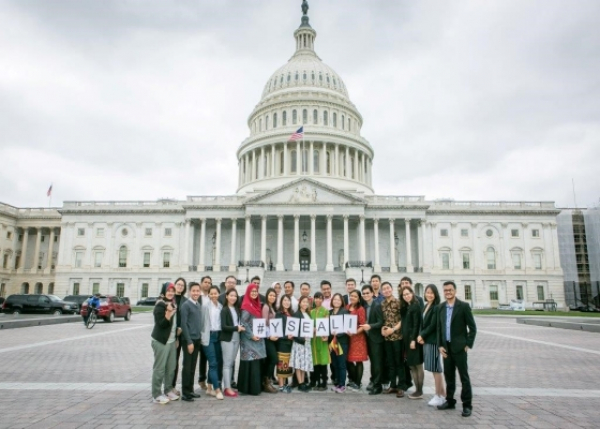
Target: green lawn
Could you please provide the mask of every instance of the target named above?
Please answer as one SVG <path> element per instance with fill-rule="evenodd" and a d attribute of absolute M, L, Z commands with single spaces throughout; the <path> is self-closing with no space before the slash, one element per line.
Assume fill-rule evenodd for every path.
<path fill-rule="evenodd" d="M 132 306 L 132 312 L 134 313 L 138 313 L 149 312 L 153 311 L 154 307 L 152 306 Z"/>
<path fill-rule="evenodd" d="M 500 315 L 517 317 L 520 316 L 534 316 L 547 317 L 545 316 L 554 317 L 560 316 L 575 317 L 600 317 L 600 313 L 593 313 L 574 311 L 567 312 L 561 311 L 552 312 L 546 311 L 537 311 L 533 310 L 519 311 L 509 311 L 490 309 L 492 310 L 473 310 L 473 314 L 480 315 Z"/>

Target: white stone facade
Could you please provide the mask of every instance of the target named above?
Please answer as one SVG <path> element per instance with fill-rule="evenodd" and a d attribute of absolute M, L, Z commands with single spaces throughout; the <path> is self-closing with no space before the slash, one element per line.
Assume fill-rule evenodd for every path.
<path fill-rule="evenodd" d="M 216 284 L 232 274 L 242 281 L 256 273 L 268 281 L 305 278 L 314 283 L 324 279 L 335 279 L 334 289 L 342 290 L 344 277 L 368 280 L 373 272 L 396 285 L 404 274 L 421 284 L 416 291 L 421 294 L 425 284 L 454 280 L 458 287 L 458 296 L 476 307 L 493 307 L 520 298 L 530 307 L 536 302 L 552 299 L 564 307 L 563 276 L 559 259 L 556 223 L 557 210 L 552 202 L 480 202 L 428 201 L 422 196 L 375 196 L 372 186 L 373 147 L 360 135 L 362 117 L 350 100 L 343 80 L 314 53 L 315 33 L 305 16 L 296 34 L 296 54 L 267 81 L 262 98 L 248 119 L 250 134 L 237 151 L 239 166 L 239 185 L 235 196 L 191 196 L 181 201 L 65 202 L 59 213 L 52 209 L 46 223 L 26 217 L 24 210 L 7 207 L 0 214 L 0 252 L 11 254 L 7 267 L 0 270 L 5 294 L 20 292 L 24 282 L 37 283 L 43 273 L 43 292 L 48 292 L 47 284 L 53 283 L 55 295 L 99 292 L 129 296 L 132 300 L 157 295 L 160 284 L 180 276 L 193 281 L 208 273 Z M 37 230 L 55 234 L 58 253 L 56 271 L 43 262 L 41 271 L 34 267 L 32 256 L 49 251 L 46 245 L 37 246 Z M 18 250 L 27 256 L 24 268 L 15 269 L 14 256 Z M 289 142 L 289 136 L 304 125 L 304 140 Z M 7 230 L 16 231 L 10 240 L 5 239 Z M 20 248 L 19 235 L 28 236 Z"/>

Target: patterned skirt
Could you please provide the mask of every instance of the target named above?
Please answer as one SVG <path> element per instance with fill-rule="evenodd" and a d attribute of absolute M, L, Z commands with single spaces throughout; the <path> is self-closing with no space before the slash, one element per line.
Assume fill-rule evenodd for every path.
<path fill-rule="evenodd" d="M 291 353 L 279 352 L 277 353 L 278 357 L 277 369 L 276 373 L 278 378 L 287 378 L 293 376 L 293 369 L 290 365 L 290 359 Z"/>
<path fill-rule="evenodd" d="M 443 372 L 442 363 L 442 357 L 440 356 L 438 347 L 434 344 L 430 344 L 426 343 L 424 346 L 424 369 L 427 371 L 439 373 Z"/>
<path fill-rule="evenodd" d="M 310 341 L 305 341 L 307 342 L 303 345 L 295 342 L 293 343 L 290 361 L 290 364 L 292 368 L 310 372 L 314 370 L 312 355 L 312 350 Z"/>

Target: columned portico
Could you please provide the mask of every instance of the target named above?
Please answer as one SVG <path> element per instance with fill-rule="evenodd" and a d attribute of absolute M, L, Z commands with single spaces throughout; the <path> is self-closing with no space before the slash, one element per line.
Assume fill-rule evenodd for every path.
<path fill-rule="evenodd" d="M 293 271 L 299 271 L 300 269 L 299 256 L 299 215 L 294 215 L 294 262 L 292 268 Z"/>
<path fill-rule="evenodd" d="M 236 246 L 237 224 L 237 219 L 232 217 L 231 222 L 231 254 L 230 258 L 229 271 L 231 272 L 235 271 L 237 266 L 236 261 Z"/>
<path fill-rule="evenodd" d="M 312 215 L 310 216 L 311 222 L 311 252 L 310 271 L 317 271 L 316 254 L 316 215 Z"/>
<path fill-rule="evenodd" d="M 278 215 L 278 231 L 277 258 L 276 271 L 285 271 L 283 260 L 283 246 L 284 240 L 283 233 L 284 235 L 283 222 L 283 215 Z"/>
<path fill-rule="evenodd" d="M 415 271 L 412 263 L 412 255 L 411 236 L 410 225 L 411 219 L 407 218 L 405 220 L 406 242 L 406 269 L 409 273 Z"/>
<path fill-rule="evenodd" d="M 395 244 L 395 234 L 394 227 L 395 219 L 390 218 L 389 220 L 390 230 L 390 272 L 394 273 L 398 272 L 397 263 L 396 265 Z"/>
<path fill-rule="evenodd" d="M 332 256 L 333 249 L 333 245 L 332 240 L 333 242 L 332 231 L 332 215 L 326 215 L 327 222 L 326 226 L 327 230 L 327 258 L 326 271 L 334 271 L 333 260 L 333 254 Z"/>
<path fill-rule="evenodd" d="M 374 255 L 375 259 L 374 264 L 374 271 L 379 272 L 381 272 L 380 258 L 379 249 L 379 221 L 376 217 L 374 220 Z"/>

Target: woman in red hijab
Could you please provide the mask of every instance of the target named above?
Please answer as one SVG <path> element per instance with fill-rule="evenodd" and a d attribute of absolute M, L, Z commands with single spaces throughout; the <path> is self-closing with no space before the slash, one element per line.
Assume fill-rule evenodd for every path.
<path fill-rule="evenodd" d="M 259 298 L 258 287 L 256 284 L 252 283 L 247 286 L 241 306 L 241 319 L 240 324 L 245 327 L 245 331 L 240 332 L 240 364 L 237 383 L 238 391 L 245 394 L 256 395 L 260 394 L 262 387 L 262 380 L 261 373 L 262 361 L 266 356 L 266 350 L 264 340 L 253 335 L 253 320 L 257 318 L 262 318 L 262 305 Z"/>

